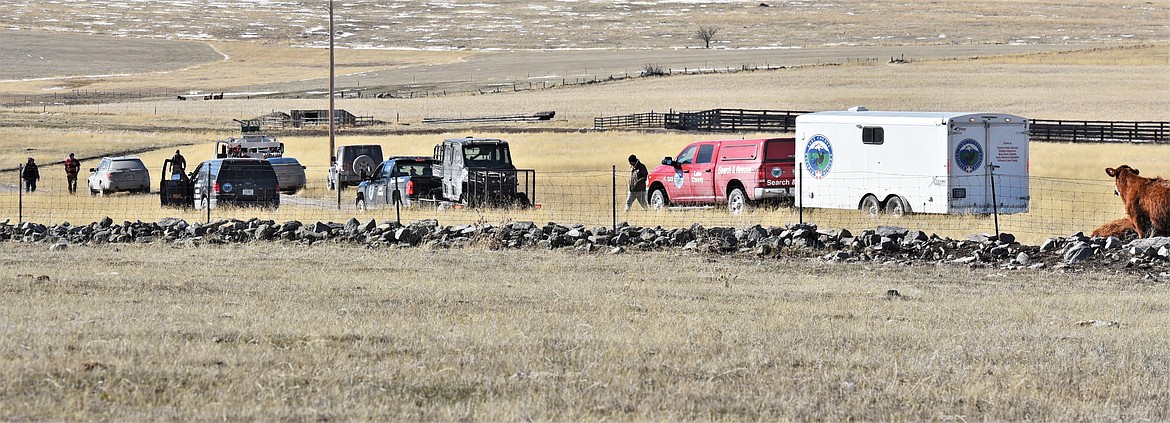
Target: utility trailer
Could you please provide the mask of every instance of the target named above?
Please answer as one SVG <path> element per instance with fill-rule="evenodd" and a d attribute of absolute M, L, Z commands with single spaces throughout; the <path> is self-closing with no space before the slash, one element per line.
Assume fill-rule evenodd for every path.
<path fill-rule="evenodd" d="M 1010 214 L 1028 212 L 1030 202 L 1028 120 L 1019 116 L 997 113 L 918 112 L 869 111 L 860 107 L 844 111 L 831 111 L 803 114 L 796 118 L 797 156 L 801 163 L 797 172 L 797 206 L 815 208 L 858 209 L 873 215 L 880 213 L 899 215 L 907 213 L 954 214 Z"/>

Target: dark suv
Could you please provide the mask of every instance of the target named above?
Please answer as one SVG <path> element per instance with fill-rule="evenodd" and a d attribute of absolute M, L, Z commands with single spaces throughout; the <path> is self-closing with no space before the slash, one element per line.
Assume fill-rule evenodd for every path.
<path fill-rule="evenodd" d="M 193 190 L 195 206 L 199 208 L 209 207 L 214 208 L 220 205 L 268 207 L 277 208 L 280 203 L 279 185 L 276 173 L 269 161 L 261 159 L 229 158 L 208 160 L 199 164 L 190 176 L 194 184 Z"/>

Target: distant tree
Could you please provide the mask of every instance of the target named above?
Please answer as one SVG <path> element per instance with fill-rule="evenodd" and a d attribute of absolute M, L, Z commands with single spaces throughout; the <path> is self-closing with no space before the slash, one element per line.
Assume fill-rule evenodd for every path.
<path fill-rule="evenodd" d="M 705 45 L 705 48 L 710 48 L 710 44 L 713 39 L 720 29 L 721 28 L 710 26 L 701 26 L 697 31 L 695 37 L 699 40 L 703 41 Z"/>
<path fill-rule="evenodd" d="M 657 64 L 646 64 L 643 69 L 642 76 L 662 76 L 666 74 L 661 65 Z"/>

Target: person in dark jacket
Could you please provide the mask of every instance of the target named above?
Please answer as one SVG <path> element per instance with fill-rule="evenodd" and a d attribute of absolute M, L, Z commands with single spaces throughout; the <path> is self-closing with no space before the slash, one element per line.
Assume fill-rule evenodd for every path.
<path fill-rule="evenodd" d="M 627 196 L 625 210 L 629 211 L 634 201 L 637 200 L 643 209 L 648 209 L 646 195 L 648 171 L 645 165 L 634 155 L 630 155 L 628 159 L 631 169 L 629 184 L 629 192 Z"/>
<path fill-rule="evenodd" d="M 33 158 L 29 157 L 27 162 L 23 170 L 22 177 L 25 182 L 25 188 L 26 192 L 35 192 L 36 188 L 36 182 L 40 177 L 38 168 Z"/>
<path fill-rule="evenodd" d="M 180 176 L 185 175 L 185 168 L 186 164 L 184 156 L 181 155 L 180 150 L 177 150 L 171 160 L 171 165 L 172 175 L 182 177 Z"/>
<path fill-rule="evenodd" d="M 64 163 L 64 167 L 67 177 L 67 181 L 68 189 L 70 194 L 76 194 L 78 176 L 81 166 L 80 161 L 76 159 L 74 153 L 70 153 Z"/>

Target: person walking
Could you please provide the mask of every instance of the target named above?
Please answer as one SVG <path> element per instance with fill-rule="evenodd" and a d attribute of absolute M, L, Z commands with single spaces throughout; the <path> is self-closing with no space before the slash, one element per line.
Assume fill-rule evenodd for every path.
<path fill-rule="evenodd" d="M 80 161 L 76 159 L 74 153 L 70 153 L 64 163 L 64 167 L 67 178 L 68 190 L 70 194 L 76 194 L 78 176 L 81 166 Z"/>
<path fill-rule="evenodd" d="M 184 156 L 181 155 L 180 150 L 176 150 L 175 155 L 171 159 L 171 164 L 172 176 L 179 175 L 181 180 L 182 175 L 185 175 L 185 168 L 186 164 Z"/>
<path fill-rule="evenodd" d="M 29 157 L 21 175 L 25 182 L 25 192 L 36 192 L 36 183 L 40 176 L 38 168 L 33 158 Z"/>
<path fill-rule="evenodd" d="M 645 165 L 640 162 L 636 155 L 630 155 L 628 159 L 631 169 L 629 184 L 629 192 L 627 196 L 625 211 L 629 211 L 634 201 L 637 200 L 643 209 L 648 209 L 647 203 L 646 184 L 648 175 L 648 171 Z"/>

